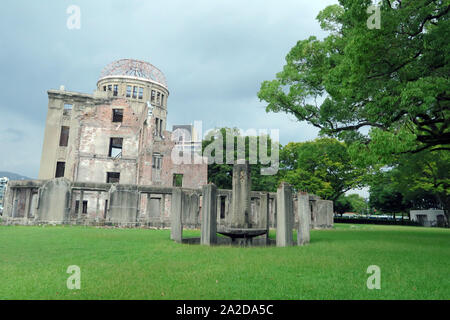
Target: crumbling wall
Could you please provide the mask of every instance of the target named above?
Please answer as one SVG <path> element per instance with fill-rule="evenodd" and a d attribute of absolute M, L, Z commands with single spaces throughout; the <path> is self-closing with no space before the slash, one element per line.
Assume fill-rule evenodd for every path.
<path fill-rule="evenodd" d="M 28 224 L 41 223 L 101 225 L 142 226 L 153 227 L 169 227 L 171 219 L 171 199 L 172 193 L 175 188 L 171 187 L 81 182 L 71 182 L 63 177 L 58 179 L 26 181 L 10 181 L 5 197 L 5 209 L 3 217 L 6 223 Z M 269 228 L 275 228 L 277 217 L 277 202 L 275 193 L 259 192 L 250 192 L 251 204 L 250 221 L 252 226 L 257 228 L 266 226 L 264 212 L 269 211 Z M 183 188 L 183 199 L 182 222 L 186 228 L 200 228 L 202 213 L 202 200 L 201 189 Z M 332 201 L 323 200 L 316 196 L 305 194 L 311 214 L 311 228 L 331 228 L 333 224 L 333 205 Z M 217 190 L 216 200 L 217 222 L 218 226 L 225 225 L 231 209 L 232 195 L 231 190 Z M 294 207 L 292 221 L 298 221 L 298 197 L 294 198 L 292 206 Z M 87 202 L 87 207 L 83 209 L 83 202 Z"/>
<path fill-rule="evenodd" d="M 56 178 L 58 179 L 47 180 L 39 190 L 40 195 L 39 197 L 37 214 L 36 219 L 37 222 L 55 223 L 66 223 L 69 219 L 70 205 L 71 189 L 71 185 L 70 181 L 64 178 Z"/>

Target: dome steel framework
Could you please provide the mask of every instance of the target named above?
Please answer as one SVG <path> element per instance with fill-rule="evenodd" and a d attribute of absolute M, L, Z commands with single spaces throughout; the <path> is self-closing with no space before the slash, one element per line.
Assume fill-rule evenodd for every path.
<path fill-rule="evenodd" d="M 138 78 L 151 81 L 156 82 L 167 88 L 167 81 L 165 75 L 157 68 L 148 62 L 130 59 L 122 59 L 113 62 L 106 66 L 102 71 L 100 76 L 100 80 L 104 78 L 116 76 L 122 76 L 129 77 Z"/>

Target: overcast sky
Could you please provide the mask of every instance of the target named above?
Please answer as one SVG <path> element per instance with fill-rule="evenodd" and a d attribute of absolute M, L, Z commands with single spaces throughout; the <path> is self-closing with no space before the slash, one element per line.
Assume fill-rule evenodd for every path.
<path fill-rule="evenodd" d="M 67 90 L 88 93 L 92 93 L 103 67 L 117 59 L 130 58 L 148 61 L 163 71 L 167 78 L 170 92 L 168 103 L 168 130 L 174 124 L 189 124 L 202 119 L 204 129 L 224 126 L 245 129 L 280 129 L 281 144 L 314 139 L 319 131 L 305 123 L 299 123 L 286 114 L 265 113 L 264 104 L 256 98 L 261 82 L 272 79 L 283 68 L 285 56 L 297 41 L 315 35 L 321 38 L 325 36 L 315 18 L 321 9 L 338 1 L 328 0 L 253 0 L 227 1 L 217 0 L 114 1 L 46 0 L 34 1 L 2 0 L 0 15 L 0 95 L 0 171 L 11 171 L 36 179 L 39 169 L 48 99 L 46 91 L 64 85 Z M 81 29 L 69 30 L 66 25 L 69 15 L 65 10 L 73 4 L 81 8 Z"/>

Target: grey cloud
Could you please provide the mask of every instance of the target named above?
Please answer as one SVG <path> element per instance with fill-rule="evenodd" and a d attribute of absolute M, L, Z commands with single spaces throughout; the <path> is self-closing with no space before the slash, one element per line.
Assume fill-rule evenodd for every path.
<path fill-rule="evenodd" d="M 14 143 L 15 143 L 19 142 L 23 140 L 24 135 L 23 131 L 17 129 L 11 128 L 5 128 L 7 129 L 0 130 L 0 141 L 8 141 Z"/>

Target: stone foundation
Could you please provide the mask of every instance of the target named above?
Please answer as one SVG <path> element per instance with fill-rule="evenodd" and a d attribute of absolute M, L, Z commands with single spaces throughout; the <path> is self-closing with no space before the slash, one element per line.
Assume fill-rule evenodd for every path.
<path fill-rule="evenodd" d="M 202 189 L 196 189 L 135 185 L 79 182 L 72 182 L 64 178 L 47 180 L 10 181 L 7 188 L 4 201 L 4 212 L 2 218 L 2 223 L 7 224 L 30 225 L 49 224 L 73 224 L 99 226 L 112 226 L 166 228 L 171 226 L 172 200 L 174 189 L 182 190 L 182 207 L 181 222 L 184 228 L 200 229 L 202 218 Z M 250 212 L 247 222 L 256 228 L 277 228 L 277 193 L 251 191 L 250 196 Z M 299 217 L 299 209 L 309 205 L 311 218 L 310 229 L 333 228 L 333 203 L 313 195 L 304 194 L 303 200 L 308 202 L 299 206 L 297 194 L 292 194 L 292 214 L 293 228 L 297 228 Z M 217 189 L 216 196 L 217 227 L 225 226 L 227 221 L 231 219 L 230 214 L 232 210 L 232 191 Z"/>

